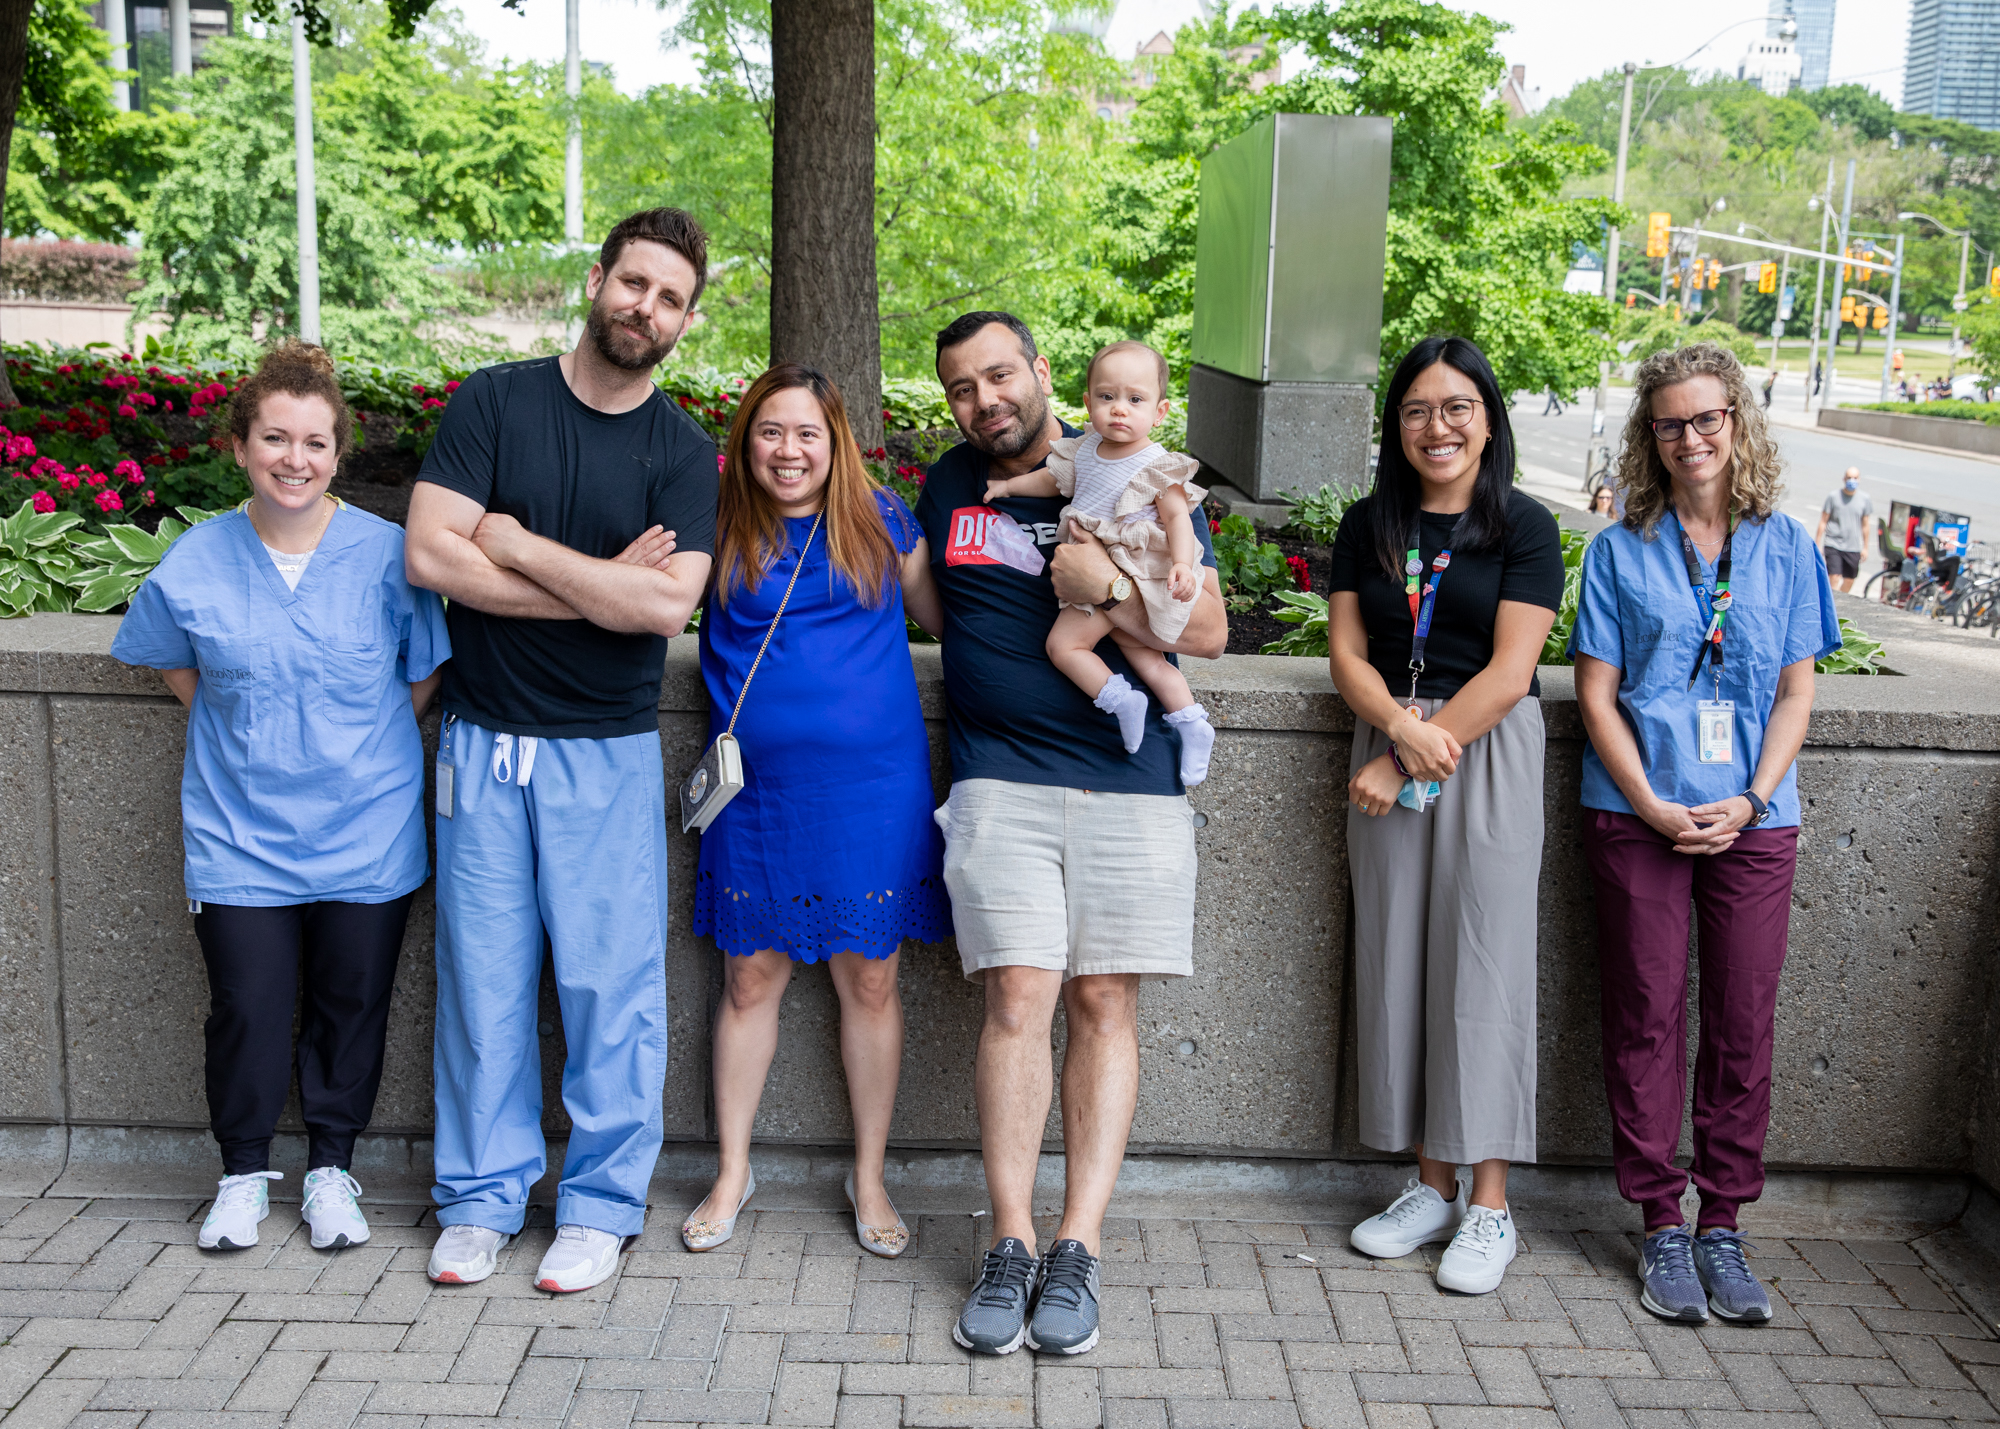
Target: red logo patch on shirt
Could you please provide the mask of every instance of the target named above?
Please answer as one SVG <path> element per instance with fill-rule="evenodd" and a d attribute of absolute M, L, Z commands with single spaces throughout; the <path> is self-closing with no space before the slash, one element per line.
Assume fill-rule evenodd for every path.
<path fill-rule="evenodd" d="M 967 565 L 993 565 L 1001 563 L 985 553 L 985 546 L 992 521 L 1010 519 L 989 506 L 958 507 L 951 512 L 945 559 L 946 566 Z"/>

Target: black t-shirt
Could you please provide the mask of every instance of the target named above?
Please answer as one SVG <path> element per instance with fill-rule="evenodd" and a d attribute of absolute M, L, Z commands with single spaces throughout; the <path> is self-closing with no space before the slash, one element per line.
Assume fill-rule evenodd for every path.
<path fill-rule="evenodd" d="M 1491 662 L 1498 603 L 1504 599 L 1560 610 L 1565 578 L 1558 527 L 1553 515 L 1530 497 L 1514 489 L 1507 506 L 1508 532 L 1501 546 L 1473 552 L 1454 551 L 1437 594 L 1418 696 L 1447 700 Z M 1332 546 L 1330 590 L 1357 592 L 1372 665 L 1381 673 L 1391 693 L 1401 700 L 1409 692 L 1411 647 L 1414 625 L 1403 580 L 1385 575 L 1371 545 L 1367 523 L 1372 496 L 1356 501 L 1344 515 Z M 1427 582 L 1433 558 L 1445 548 L 1459 517 L 1421 512 L 1419 547 Z M 1532 679 L 1529 694 L 1539 695 L 1539 679 Z"/>
<path fill-rule="evenodd" d="M 1156 699 L 1150 703 L 1145 738 L 1137 754 L 1125 753 L 1116 723 L 1050 662 L 1044 646 L 1059 610 L 1048 570 L 1034 577 L 990 559 L 982 552 L 991 520 L 1012 519 L 1035 541 L 1046 561 L 1059 543 L 1057 520 L 1065 498 L 1006 498 L 989 506 L 983 500 L 990 465 L 986 454 L 963 442 L 930 466 L 915 515 L 929 543 L 930 562 L 944 608 L 943 671 L 949 709 L 948 732 L 954 780 L 980 778 L 1117 793 L 1176 795 L 1184 792 L 1178 775 L 1179 743 Z M 1146 689 L 1108 636 L 1096 652 L 1137 689 Z M 1206 518 L 1197 509 L 1193 522 L 1206 566 L 1215 565 Z M 1079 435 L 1065 424 L 1063 435 Z"/>
<path fill-rule="evenodd" d="M 555 357 L 482 368 L 466 379 L 451 399 L 417 478 L 454 490 L 585 556 L 608 560 L 655 523 L 675 532 L 677 552 L 714 553 L 717 464 L 713 441 L 659 391 L 632 411 L 610 415 L 588 407 L 571 392 Z M 609 738 L 654 731 L 667 640 L 659 635 L 612 632 L 583 620 L 545 621 L 493 616 L 454 600 L 446 611 L 453 658 L 446 667 L 443 702 L 456 715 L 493 731 L 552 738 Z"/>

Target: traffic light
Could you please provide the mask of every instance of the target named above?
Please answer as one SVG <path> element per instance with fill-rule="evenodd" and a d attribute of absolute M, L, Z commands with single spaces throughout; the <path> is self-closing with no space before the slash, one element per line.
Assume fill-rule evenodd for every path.
<path fill-rule="evenodd" d="M 1840 325 L 1847 325 L 1855 322 L 1856 303 L 1852 294 L 1844 294 L 1841 301 L 1840 320 Z"/>
<path fill-rule="evenodd" d="M 1625 305 L 1628 309 L 1636 307 L 1636 292 L 1628 291 L 1625 301 Z"/>
<path fill-rule="evenodd" d="M 1719 259 L 1710 260 L 1707 287 L 1711 290 L 1718 288 L 1722 274 L 1722 266 Z"/>
<path fill-rule="evenodd" d="M 1778 280 L 1778 264 L 1771 262 L 1763 262 L 1759 269 L 1758 292 L 1762 294 L 1776 293 Z"/>
<path fill-rule="evenodd" d="M 1691 289 L 1698 290 L 1704 287 L 1706 260 L 1698 257 L 1693 260 L 1690 284 Z"/>
<path fill-rule="evenodd" d="M 1841 279 L 1843 283 L 1851 281 L 1853 269 L 1851 264 L 1843 263 L 1841 270 Z M 1854 249 L 1843 249 L 1843 258 L 1850 258 L 1854 257 Z"/>
<path fill-rule="evenodd" d="M 1666 212 L 1653 212 L 1648 215 L 1647 240 L 1645 253 L 1648 258 L 1665 258 L 1669 251 L 1669 228 L 1672 216 Z M 2000 280 L 1995 284 L 2000 287 Z"/>
<path fill-rule="evenodd" d="M 1886 329 L 1888 325 L 1889 313 L 1887 308 L 1879 305 L 1873 308 L 1870 324 L 1877 332 Z"/>
<path fill-rule="evenodd" d="M 1669 304 L 1669 310 L 1672 321 L 1678 323 L 1681 318 L 1681 305 L 1677 302 Z"/>
<path fill-rule="evenodd" d="M 1989 284 L 1990 292 L 1996 299 L 2000 299 L 2000 265 L 1991 269 Z"/>

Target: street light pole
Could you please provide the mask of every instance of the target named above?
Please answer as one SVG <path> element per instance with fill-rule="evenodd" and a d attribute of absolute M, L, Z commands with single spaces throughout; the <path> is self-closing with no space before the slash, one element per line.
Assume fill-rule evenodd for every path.
<path fill-rule="evenodd" d="M 1628 61 L 1623 65 L 1624 81 L 1620 128 L 1615 170 L 1613 202 L 1622 207 L 1627 175 L 1630 127 L 1636 64 Z M 1615 222 L 1611 225 L 1606 247 L 1604 295 L 1614 314 L 1617 306 L 1620 238 L 1620 228 Z M 1608 391 L 1611 362 L 1607 359 L 1600 363 L 1600 376 L 1592 425 L 1593 435 L 1601 434 L 1605 426 L 1609 400 Z"/>
<path fill-rule="evenodd" d="M 314 344 L 321 342 L 319 275 L 316 212 L 310 51 L 303 16 L 295 11 L 292 20 L 292 42 L 298 247 L 298 332 L 301 339 Z"/>
<path fill-rule="evenodd" d="M 1826 264 L 1825 258 L 1816 261 L 1816 275 L 1805 385 L 1804 410 L 1810 412 L 1814 393 L 1814 374 L 1817 368 Z M 1826 252 L 1831 214 L 1831 191 L 1833 186 L 1835 161 L 1830 158 L 1825 186 L 1819 198 L 1819 204 L 1822 214 L 1822 229 L 1817 251 Z"/>
<path fill-rule="evenodd" d="M 580 104 L 581 78 L 579 0 L 566 0 L 566 37 L 565 88 L 570 108 L 565 163 L 565 238 L 570 245 L 581 245 L 583 234 L 582 154 Z"/>
<path fill-rule="evenodd" d="M 126 9 L 124 0 L 105 0 L 105 29 L 110 48 L 110 68 L 115 72 L 124 72 L 130 69 Z M 132 108 L 129 81 L 121 77 L 113 81 L 113 108 L 121 113 Z"/>
<path fill-rule="evenodd" d="M 1822 393 L 1820 405 L 1823 410 L 1831 393 L 1831 386 L 1834 369 L 1833 357 L 1838 345 L 1839 335 L 1839 313 L 1845 279 L 1840 268 L 1836 268 L 1829 307 L 1828 380 Z M 1846 257 L 1850 239 L 1852 197 L 1857 164 L 1856 160 L 1850 159 L 1847 168 L 1842 212 L 1838 235 L 1841 254 Z"/>
<path fill-rule="evenodd" d="M 1889 400 L 1892 360 L 1897 338 L 1904 243 L 1903 235 L 1898 234 L 1895 241 L 1894 266 L 1891 276 L 1891 292 L 1889 300 L 1889 314 L 1878 400 L 1885 403 Z"/>

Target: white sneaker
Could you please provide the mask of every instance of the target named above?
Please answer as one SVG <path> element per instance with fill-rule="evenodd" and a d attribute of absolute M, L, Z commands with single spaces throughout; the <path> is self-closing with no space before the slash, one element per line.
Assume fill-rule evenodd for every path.
<path fill-rule="evenodd" d="M 369 1240 L 370 1229 L 356 1202 L 363 1188 L 346 1170 L 323 1166 L 308 1172 L 303 1183 L 303 1216 L 311 1228 L 311 1245 L 317 1249 L 338 1248 L 363 1244 Z"/>
<path fill-rule="evenodd" d="M 220 1180 L 218 1193 L 198 1235 L 198 1245 L 204 1249 L 239 1250 L 258 1244 L 258 1226 L 269 1214 L 267 1182 L 283 1179 L 282 1173 L 266 1171 L 225 1177 Z"/>
<path fill-rule="evenodd" d="M 1517 1252 L 1518 1240 L 1509 1211 L 1469 1205 L 1457 1232 L 1441 1258 L 1435 1280 L 1442 1288 L 1468 1294 L 1484 1294 L 1496 1289 Z"/>
<path fill-rule="evenodd" d="M 565 1293 L 589 1289 L 609 1278 L 616 1268 L 623 1237 L 612 1233 L 576 1224 L 558 1226 L 556 1239 L 542 1260 L 535 1279 L 535 1287 L 547 1291 Z"/>
<path fill-rule="evenodd" d="M 1464 1198 L 1462 1192 L 1449 1202 L 1414 1176 L 1402 1194 L 1383 1212 L 1357 1225 L 1350 1234 L 1351 1244 L 1366 1255 L 1392 1259 L 1408 1255 L 1422 1245 L 1452 1238 L 1463 1216 Z"/>
<path fill-rule="evenodd" d="M 512 1240 L 509 1235 L 489 1228 L 467 1224 L 458 1224 L 444 1228 L 431 1254 L 427 1272 L 432 1281 L 444 1284 L 471 1284 L 481 1282 L 494 1273 L 498 1253 Z"/>

